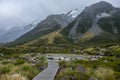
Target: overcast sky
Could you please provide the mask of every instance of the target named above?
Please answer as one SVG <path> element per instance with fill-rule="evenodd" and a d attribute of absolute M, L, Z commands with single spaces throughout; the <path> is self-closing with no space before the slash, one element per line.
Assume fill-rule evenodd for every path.
<path fill-rule="evenodd" d="M 71 10 L 76 9 L 83 9 L 84 7 L 96 2 L 100 1 L 102 0 L 0 0 L 0 29 L 8 29 L 15 26 L 21 26 L 27 24 L 28 24 L 35 21 L 44 19 L 46 17 L 51 14 L 57 14 L 66 13 Z M 120 7 L 120 0 L 103 0 L 109 2 L 115 6 L 118 7 Z"/>

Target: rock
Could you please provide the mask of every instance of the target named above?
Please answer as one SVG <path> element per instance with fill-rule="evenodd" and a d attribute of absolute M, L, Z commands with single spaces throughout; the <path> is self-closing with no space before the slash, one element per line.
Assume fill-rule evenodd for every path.
<path fill-rule="evenodd" d="M 12 76 L 14 79 L 25 80 L 27 79 L 19 74 L 14 74 Z"/>
<path fill-rule="evenodd" d="M 0 55 L 1 56 L 3 57 L 4 56 L 1 52 Z"/>
<path fill-rule="evenodd" d="M 79 67 L 75 67 L 77 68 L 74 70 L 79 71 L 83 73 L 87 70 L 82 66 L 77 66 Z"/>

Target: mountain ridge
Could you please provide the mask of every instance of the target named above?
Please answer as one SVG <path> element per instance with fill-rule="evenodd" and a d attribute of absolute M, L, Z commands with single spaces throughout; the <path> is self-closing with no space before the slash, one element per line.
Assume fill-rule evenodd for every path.
<path fill-rule="evenodd" d="M 89 39 L 100 34 L 100 33 L 107 32 L 109 32 L 105 30 L 107 29 L 103 29 L 100 25 L 100 19 L 102 18 L 106 18 L 115 17 L 111 14 L 113 13 L 118 9 L 114 7 L 111 5 L 111 4 L 104 1 L 103 1 L 96 3 L 89 6 L 84 9 L 83 10 L 77 18 L 65 28 L 60 32 L 62 34 L 66 36 L 75 40 L 79 40 L 83 38 L 84 37 L 86 36 L 83 36 L 89 33 L 90 33 Z M 106 28 L 110 26 L 105 27 L 104 25 L 104 28 Z M 118 17 L 120 17 L 119 15 Z M 111 32 L 110 34 L 112 34 Z M 119 13 L 119 10 L 118 11 Z M 101 24 L 102 26 L 102 23 Z"/>
<path fill-rule="evenodd" d="M 38 23 L 36 27 L 27 33 L 23 35 L 19 38 L 17 39 L 13 42 L 11 43 L 22 44 L 20 43 L 25 43 L 31 41 L 35 39 L 39 39 L 38 38 L 50 33 L 60 29 L 62 29 L 68 25 L 68 24 L 74 20 L 75 16 L 77 17 L 78 14 L 75 14 L 76 13 L 72 11 L 66 14 L 59 14 L 51 15 L 47 17 L 45 17 L 47 18 Z M 74 10 L 78 13 L 80 11 L 78 10 Z M 72 14 L 74 13 L 74 14 L 74 18 Z"/>
<path fill-rule="evenodd" d="M 55 31 L 60 30 L 59 34 L 63 36 L 61 38 L 64 38 L 65 42 L 70 40 L 74 40 L 72 41 L 77 42 L 75 41 L 80 42 L 78 41 L 82 42 L 89 41 L 97 36 L 105 36 L 102 34 L 109 34 L 110 36 L 115 35 L 119 35 L 119 28 L 120 14 L 119 16 L 120 9 L 113 6 L 109 3 L 104 1 L 102 1 L 91 5 L 85 8 L 81 11 L 78 10 L 77 15 L 74 16 L 75 13 L 71 11 L 66 14 L 51 15 L 49 16 L 38 24 L 35 28 L 19 38 L 14 42 L 16 42 L 24 44 L 42 37 L 43 36 L 51 33 Z M 112 39 L 110 38 L 106 39 L 107 40 Z M 113 34 L 113 32 L 116 33 L 118 34 Z M 70 14 L 73 13 L 73 15 Z M 60 38 L 56 38 L 59 39 L 61 39 Z"/>
<path fill-rule="evenodd" d="M 36 25 L 37 24 L 31 23 L 33 24 L 29 24 L 24 27 L 14 27 L 6 31 L 6 33 L 2 34 L 0 37 L 0 43 L 7 43 L 11 42 L 15 40 L 24 34 L 33 29 Z"/>

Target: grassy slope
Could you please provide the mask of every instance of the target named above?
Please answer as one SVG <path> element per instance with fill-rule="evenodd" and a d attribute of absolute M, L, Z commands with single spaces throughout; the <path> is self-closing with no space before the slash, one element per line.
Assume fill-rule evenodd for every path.
<path fill-rule="evenodd" d="M 115 35 L 108 33 L 103 33 L 99 35 L 94 37 L 93 38 L 88 40 L 89 41 L 83 42 L 86 44 L 99 45 L 104 45 L 107 44 L 105 45 L 110 44 L 114 44 L 112 43 L 117 44 L 119 44 L 120 42 L 119 43 L 120 37 L 119 35 Z"/>
<path fill-rule="evenodd" d="M 56 26 L 50 29 L 38 32 L 39 33 L 31 34 L 32 35 L 28 34 L 33 32 L 30 32 L 25 35 L 24 35 L 20 38 L 13 42 L 6 44 L 6 46 L 13 46 L 18 45 L 22 45 L 29 42 L 34 40 L 45 35 L 60 29 L 60 26 L 59 28 L 60 25 L 56 25 Z"/>

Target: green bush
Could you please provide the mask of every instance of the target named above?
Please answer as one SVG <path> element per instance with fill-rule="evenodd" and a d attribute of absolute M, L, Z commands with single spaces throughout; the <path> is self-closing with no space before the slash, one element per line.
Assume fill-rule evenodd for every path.
<path fill-rule="evenodd" d="M 60 68 L 58 73 L 56 77 L 56 80 L 62 80 L 60 79 L 69 80 L 69 77 L 72 76 L 74 77 L 76 73 L 77 70 L 78 74 L 80 74 L 80 75 L 78 80 L 91 80 L 89 79 L 94 80 L 94 79 L 103 80 L 118 80 L 120 79 L 119 75 L 120 77 L 120 60 L 118 59 L 114 59 L 114 57 L 106 57 L 106 56 L 102 58 L 95 61 L 79 60 L 75 60 L 67 62 L 63 61 L 59 62 Z M 70 79 L 73 80 L 77 80 L 75 79 Z M 83 67 L 78 67 L 81 66 Z M 85 71 L 82 71 L 83 70 Z"/>
<path fill-rule="evenodd" d="M 115 71 L 120 72 L 120 62 L 118 63 L 116 63 L 113 67 L 113 68 Z"/>
<path fill-rule="evenodd" d="M 8 66 L 3 66 L 1 67 L 0 68 L 0 75 L 5 74 L 10 72 L 10 67 Z"/>
<path fill-rule="evenodd" d="M 53 41 L 53 43 L 58 44 L 62 44 L 66 42 L 64 38 L 60 36 L 56 36 Z"/>
<path fill-rule="evenodd" d="M 23 71 L 27 71 L 31 70 L 31 66 L 28 64 L 24 64 L 24 66 L 23 64 L 21 68 L 22 70 Z"/>
<path fill-rule="evenodd" d="M 14 64 L 16 65 L 20 65 L 24 63 L 25 63 L 24 59 L 21 58 L 17 60 Z"/>
<path fill-rule="evenodd" d="M 77 71 L 75 71 L 70 68 L 66 68 L 62 70 L 61 70 L 59 74 L 57 76 L 56 80 L 63 80 L 61 79 L 66 80 L 79 80 L 80 78 L 80 73 Z"/>
<path fill-rule="evenodd" d="M 95 77 L 96 77 L 100 80 L 115 80 L 114 71 L 110 68 L 100 67 L 94 70 Z"/>
<path fill-rule="evenodd" d="M 37 68 L 31 67 L 29 71 L 26 71 L 22 72 L 22 75 L 24 75 L 30 80 L 31 80 L 36 76 L 38 76 L 36 75 L 40 73 L 39 70 L 35 69 Z"/>
<path fill-rule="evenodd" d="M 114 74 L 115 78 L 119 80 L 120 78 L 120 73 L 119 72 L 115 72 Z"/>

